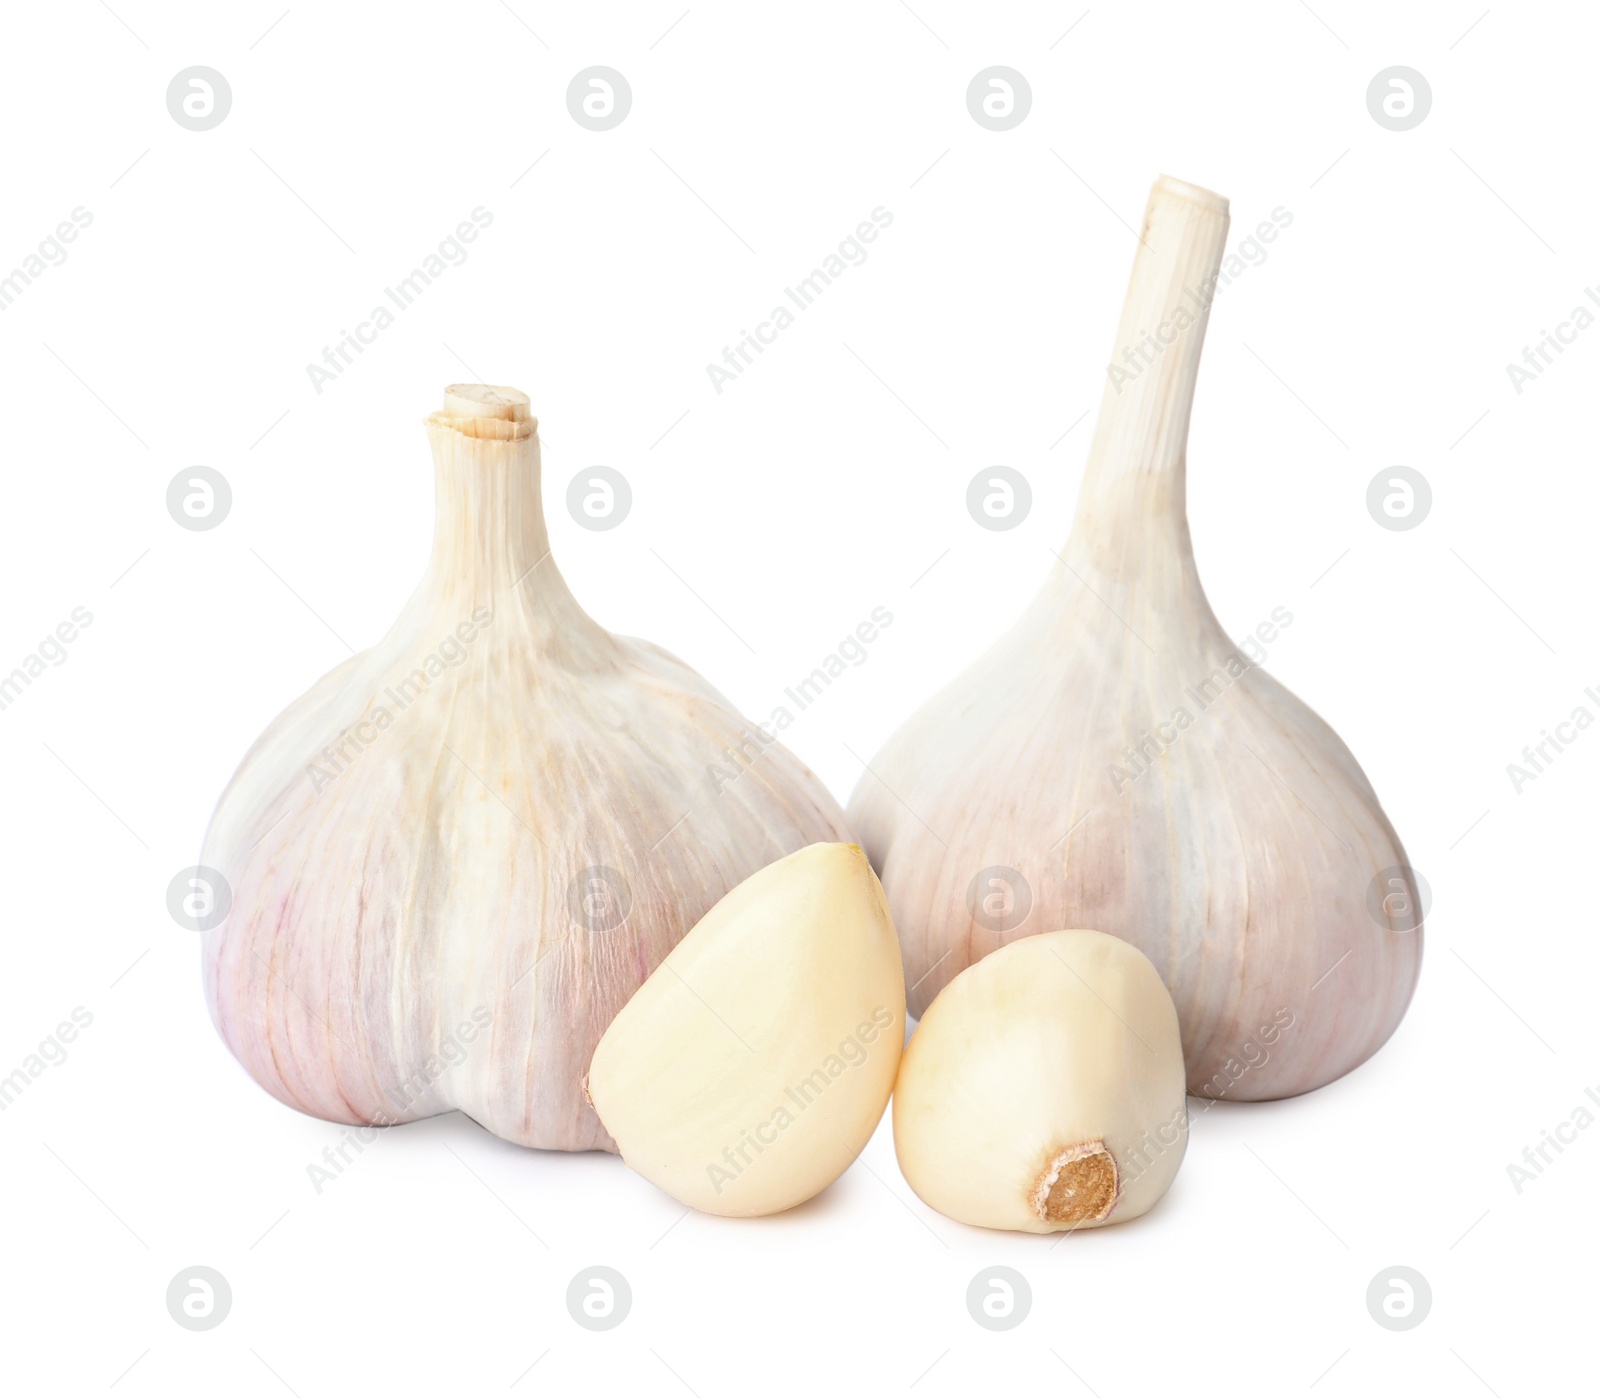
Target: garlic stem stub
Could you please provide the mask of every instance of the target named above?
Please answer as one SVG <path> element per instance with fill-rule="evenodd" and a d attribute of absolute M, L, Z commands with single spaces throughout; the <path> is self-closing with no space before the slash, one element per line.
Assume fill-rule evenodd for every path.
<path fill-rule="evenodd" d="M 231 888 L 229 916 L 203 939 L 203 979 L 209 1007 L 223 1040 L 259 1083 L 286 1104 L 330 1121 L 390 1125 L 458 1108 L 505 1139 L 533 1147 L 615 1149 L 579 1086 L 601 1032 L 682 935 L 740 880 L 794 850 L 844 836 L 843 814 L 813 774 L 774 742 L 730 784 L 715 777 L 751 727 L 700 675 L 655 645 L 609 634 L 581 609 L 552 560 L 542 509 L 539 437 L 527 395 L 504 386 L 452 385 L 426 426 L 434 455 L 436 529 L 426 575 L 382 641 L 337 666 L 275 719 L 247 754 L 218 803 L 201 857 Z"/>
<path fill-rule="evenodd" d="M 1421 970 L 1422 920 L 1388 911 L 1418 908 L 1417 880 L 1366 776 L 1333 729 L 1259 666 L 1260 648 L 1232 642 L 1211 611 L 1197 571 L 1186 514 L 1186 442 L 1199 361 L 1229 224 L 1225 198 L 1166 177 L 1153 186 L 1070 536 L 1041 592 L 1014 626 L 962 675 L 907 720 L 872 760 L 849 805 L 850 822 L 880 872 L 901 937 L 916 1015 L 951 977 L 1002 945 L 1055 927 L 1090 926 L 1130 941 L 1154 962 L 1178 1006 L 1190 1092 L 1204 1096 L 1267 1100 L 1302 1093 L 1340 1077 L 1373 1055 L 1399 1025 Z M 1263 1026 L 1277 1035 L 1270 1054 L 1262 1054 Z"/>
<path fill-rule="evenodd" d="M 1069 1231 L 1123 1222 L 1150 1210 L 1172 1184 L 1188 1143 L 1185 1077 L 1176 1009 L 1152 963 L 1129 943 L 1094 930 L 1042 933 L 1014 941 L 961 972 L 942 989 L 921 1019 L 903 1058 L 895 1089 L 893 1119 L 897 1156 L 907 1181 L 926 1204 L 965 1224 L 1038 1233 Z"/>
<path fill-rule="evenodd" d="M 715 1215 L 750 1216 L 778 1213 L 817 1195 L 845 1171 L 870 1138 L 890 1099 L 905 1037 L 905 997 L 900 950 L 881 887 L 859 846 L 814 844 L 755 873 L 722 899 L 670 953 L 613 1021 L 594 1054 L 586 1089 L 627 1164 L 682 1203 Z"/>

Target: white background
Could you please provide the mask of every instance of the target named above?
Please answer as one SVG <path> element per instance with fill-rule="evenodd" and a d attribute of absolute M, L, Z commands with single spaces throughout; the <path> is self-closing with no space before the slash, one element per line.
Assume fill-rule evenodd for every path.
<path fill-rule="evenodd" d="M 1047 5 L 633 5 L 221 6 L 69 2 L 7 9 L 5 271 L 81 204 L 94 222 L 0 317 L 7 432 L 0 669 L 9 671 L 79 605 L 95 620 L 0 719 L 8 905 L 0 1075 L 13 1071 L 79 1005 L 94 1024 L 2 1114 L 4 1377 L 26 1394 L 588 1393 L 1068 1393 L 1550 1394 L 1589 1370 L 1600 1129 L 1585 1133 L 1518 1195 L 1506 1168 L 1600 1084 L 1591 870 L 1600 736 L 1591 731 L 1518 795 L 1505 766 L 1600 683 L 1593 623 L 1595 329 L 1519 395 L 1505 369 L 1595 283 L 1595 15 L 1584 6 L 1455 4 Z M 1189 1157 L 1168 1199 L 1144 1220 L 1059 1241 L 974 1231 L 931 1213 L 899 1177 L 887 1125 L 833 1189 L 787 1216 L 747 1223 L 689 1214 L 610 1157 L 528 1153 L 451 1116 L 390 1132 L 318 1196 L 305 1171 L 340 1129 L 290 1112 L 249 1082 L 208 1024 L 194 941 L 166 913 L 167 882 L 195 856 L 213 802 L 250 740 L 319 674 L 382 634 L 421 571 L 431 530 L 431 470 L 420 423 L 449 381 L 487 379 L 529 391 L 545 437 L 545 495 L 556 557 L 579 599 L 607 627 L 659 641 L 760 717 L 880 604 L 894 624 L 785 738 L 842 800 L 891 729 L 1020 612 L 1063 543 L 1149 183 L 1164 171 L 1231 197 L 1235 243 L 1280 204 L 1294 222 L 1214 307 L 1191 432 L 1189 512 L 1215 611 L 1241 637 L 1280 605 L 1295 614 L 1268 662 L 1356 751 L 1434 896 L 1421 989 L 1392 1043 L 1346 1080 L 1293 1102 L 1195 1108 Z M 748 373 L 717 395 L 704 368 L 880 204 L 893 226 Z M 492 226 L 348 371 L 318 395 L 304 368 L 479 204 Z M 562 504 L 573 473 L 602 462 L 630 479 L 634 513 L 609 534 L 580 530 Z M 1012 533 L 981 531 L 964 510 L 967 481 L 1000 462 L 1031 480 L 1033 513 Z M 581 1331 L 565 1310 L 568 1279 L 601 1263 L 631 1280 L 633 1313 L 611 1333 Z M 1413 532 L 1380 530 L 1364 508 L 1368 480 L 1397 463 L 1429 478 L 1434 510 Z M 235 501 L 220 529 L 186 533 L 166 513 L 167 482 L 195 463 L 223 472 Z M 221 1270 L 235 1297 L 224 1325 L 195 1335 L 167 1316 L 167 1282 L 194 1263 Z M 1033 1313 L 1005 1334 L 975 1326 L 963 1300 L 975 1272 L 1004 1263 L 1028 1277 Z M 567 115 L 567 82 L 591 63 L 625 74 L 634 108 L 614 131 L 587 132 Z M 1022 71 L 1034 93 L 1028 119 L 997 135 L 968 116 L 966 84 L 992 63 Z M 234 106 L 220 127 L 194 134 L 167 115 L 167 82 L 193 63 L 225 74 Z M 1380 1329 L 1364 1304 L 1374 1274 L 1399 1263 L 1428 1277 L 1433 1312 L 1412 1332 Z M 1398 63 L 1427 76 L 1434 107 L 1414 131 L 1385 131 L 1366 110 L 1369 79 Z"/>

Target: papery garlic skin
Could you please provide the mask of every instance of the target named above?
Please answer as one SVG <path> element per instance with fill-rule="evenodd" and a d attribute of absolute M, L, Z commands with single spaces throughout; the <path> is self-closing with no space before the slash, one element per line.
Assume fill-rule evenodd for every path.
<path fill-rule="evenodd" d="M 1043 1234 L 1097 1227 L 1133 1219 L 1152 1208 L 1173 1182 L 1187 1145 L 1187 1113 L 1183 1062 L 1176 1010 L 1154 966 L 1131 944 L 1095 931 L 1073 930 L 1031 935 L 988 955 L 946 984 L 922 1017 L 903 1058 L 895 1089 L 893 1119 L 897 1157 L 907 1181 L 925 1203 L 960 1223 Z"/>
<path fill-rule="evenodd" d="M 1197 572 L 1185 511 L 1185 446 L 1200 350 L 1229 225 L 1225 198 L 1164 178 L 1152 192 L 1071 535 L 1043 590 L 1017 623 L 972 666 L 908 720 L 872 760 L 849 805 L 851 824 L 881 874 L 904 946 L 914 1015 L 959 971 L 1008 941 L 1059 926 L 1093 926 L 1132 942 L 1153 960 L 1178 1005 L 1191 1093 L 1265 1100 L 1309 1091 L 1355 1068 L 1385 1043 L 1400 1021 L 1420 973 L 1421 919 L 1376 919 L 1367 900 L 1380 873 L 1394 879 L 1417 906 L 1404 852 L 1357 760 L 1317 715 L 1238 651 L 1210 610 Z M 986 884 L 978 876 L 998 869 L 1021 875 Z M 978 906 L 994 888 L 996 917 Z"/>
<path fill-rule="evenodd" d="M 246 756 L 216 808 L 201 859 L 230 883 L 232 912 L 203 942 L 207 1003 L 225 1042 L 259 1083 L 288 1105 L 335 1122 L 392 1124 L 458 1108 L 504 1139 L 535 1147 L 615 1149 L 581 1092 L 580 1080 L 602 1031 L 679 938 L 738 881 L 788 852 L 845 833 L 841 812 L 821 784 L 775 741 L 729 782 L 729 750 L 748 749 L 752 727 L 701 677 L 656 645 L 608 634 L 581 610 L 551 560 L 541 507 L 539 441 L 526 396 L 513 389 L 457 384 L 427 425 L 435 457 L 437 524 L 428 573 L 384 639 L 324 677 L 271 724 Z"/>
<path fill-rule="evenodd" d="M 746 1216 L 773 1214 L 808 1200 L 840 1176 L 869 1140 L 889 1101 L 904 1042 L 905 999 L 900 950 L 880 884 L 859 846 L 832 843 L 812 845 L 761 870 L 725 896 L 675 948 L 617 1016 L 597 1047 L 586 1085 L 596 1108 L 627 1164 L 679 1201 L 715 1215 Z"/>

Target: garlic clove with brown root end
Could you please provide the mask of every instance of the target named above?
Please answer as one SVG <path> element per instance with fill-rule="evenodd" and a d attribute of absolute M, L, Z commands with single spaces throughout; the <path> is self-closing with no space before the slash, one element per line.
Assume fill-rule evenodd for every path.
<path fill-rule="evenodd" d="M 906 1050 L 895 1087 L 893 1119 L 897 1156 L 908 1183 L 926 1204 L 965 1224 L 1038 1233 L 1067 1231 L 1123 1222 L 1151 1210 L 1173 1181 L 1187 1146 L 1187 1110 L 1177 1012 L 1154 966 L 1129 943 L 1092 930 L 1037 934 L 1013 942 L 964 970 L 942 989 L 922 1018 Z"/>
<path fill-rule="evenodd" d="M 1185 510 L 1185 447 L 1200 351 L 1229 226 L 1226 199 L 1166 178 L 1152 190 L 1071 535 L 1043 590 L 1017 623 L 967 671 L 908 720 L 871 762 L 850 803 L 851 823 L 881 874 L 905 950 L 916 1015 L 951 976 L 1005 942 L 1057 926 L 1092 926 L 1131 941 L 1153 960 L 1177 1004 L 1192 1093 L 1261 1100 L 1298 1094 L 1342 1076 L 1374 1053 L 1398 1026 L 1420 972 L 1421 919 L 1396 913 L 1392 890 L 1413 910 L 1417 890 L 1402 847 L 1358 763 L 1332 729 L 1230 641 L 1208 606 L 1196 567 Z"/>
<path fill-rule="evenodd" d="M 435 461 L 437 530 L 427 574 L 383 640 L 329 672 L 271 724 L 244 759 L 217 806 L 201 859 L 231 886 L 231 912 L 204 940 L 204 990 L 222 1038 L 257 1081 L 288 1105 L 335 1122 L 392 1124 L 458 1108 L 500 1136 L 531 1147 L 612 1148 L 579 1085 L 599 1035 L 681 936 L 738 881 L 793 850 L 844 835 L 842 815 L 822 785 L 766 733 L 735 781 L 726 781 L 730 750 L 750 751 L 751 726 L 699 675 L 655 645 L 608 634 L 580 608 L 551 560 L 541 504 L 539 440 L 527 397 L 514 389 L 455 384 L 427 426 Z"/>
<path fill-rule="evenodd" d="M 900 952 L 881 887 L 859 846 L 817 843 L 755 873 L 722 899 L 675 948 L 616 1017 L 595 1051 L 586 1086 L 601 1119 L 629 1165 L 679 1201 L 709 1213 L 733 1216 L 768 1215 L 802 1203 L 830 1185 L 866 1146 L 889 1100 L 904 1041 L 905 1001 Z"/>

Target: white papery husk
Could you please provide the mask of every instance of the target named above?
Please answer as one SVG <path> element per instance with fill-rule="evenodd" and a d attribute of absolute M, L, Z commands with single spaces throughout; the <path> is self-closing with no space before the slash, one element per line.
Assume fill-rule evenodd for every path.
<path fill-rule="evenodd" d="M 507 1140 L 537 1147 L 614 1149 L 580 1086 L 599 1035 L 664 956 L 712 905 L 748 875 L 793 850 L 845 833 L 840 809 L 812 773 L 679 660 L 651 643 L 610 635 L 579 607 L 551 560 L 542 512 L 537 424 L 518 390 L 456 385 L 427 425 L 435 459 L 437 518 L 433 557 L 423 581 L 383 640 L 332 670 L 272 723 L 246 756 L 219 802 L 200 857 L 231 887 L 232 912 L 204 938 L 205 995 L 221 1035 L 248 1071 L 283 1103 L 334 1122 L 390 1125 L 457 1108 Z"/>
<path fill-rule="evenodd" d="M 1298 1094 L 1338 1078 L 1371 1056 L 1397 1028 L 1419 975 L 1423 939 L 1416 880 L 1368 779 L 1334 730 L 1260 666 L 1261 641 L 1235 644 L 1215 618 L 1199 580 L 1186 515 L 1186 441 L 1200 350 L 1228 234 L 1227 200 L 1165 177 L 1152 191 L 1071 535 L 1037 598 L 1000 641 L 902 725 L 867 766 L 849 806 L 850 822 L 881 875 L 905 952 L 912 1015 L 919 1014 L 949 979 L 1005 942 L 1058 927 L 1093 927 L 1132 942 L 1154 962 L 1178 1006 L 1190 1091 L 1205 1096 L 1263 1100 Z M 1380 703 L 1386 670 L 1369 670 L 1373 703 Z"/>

